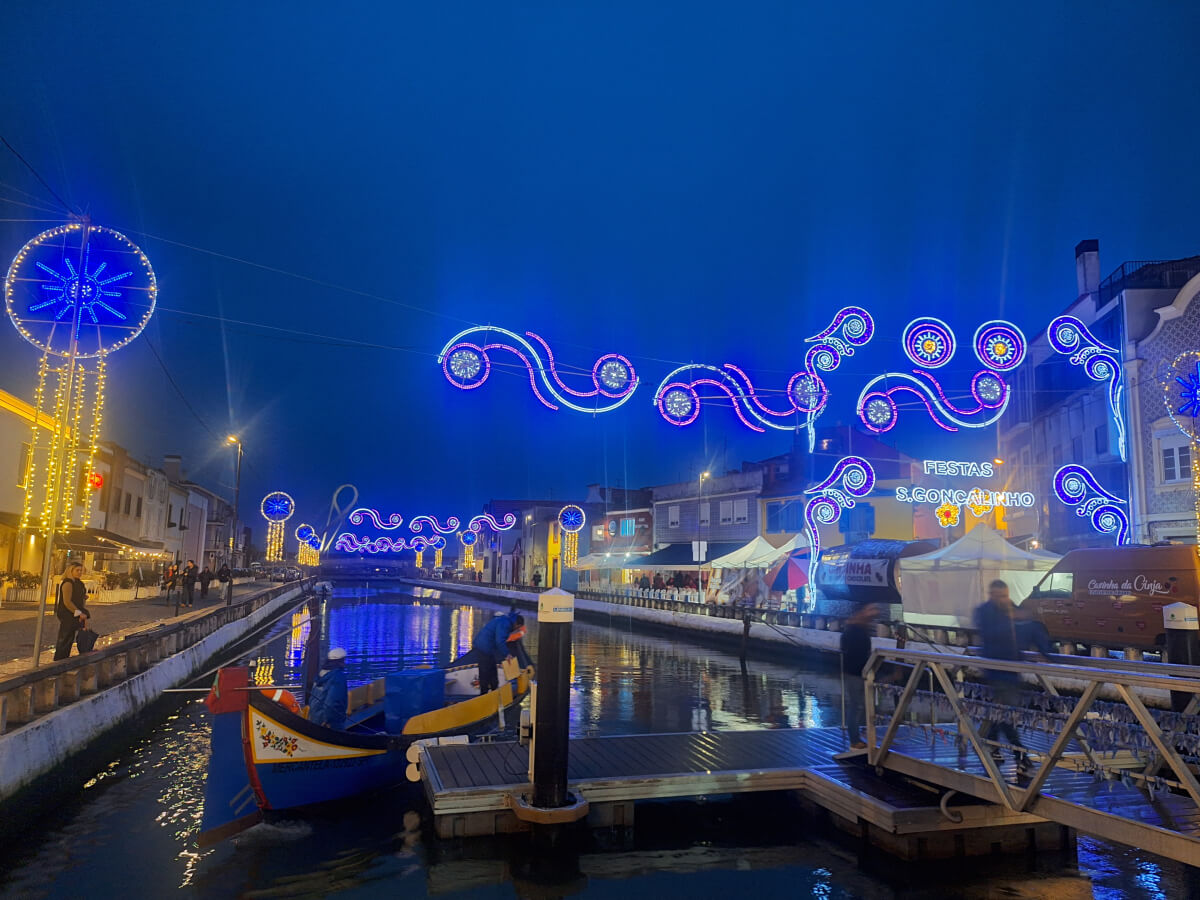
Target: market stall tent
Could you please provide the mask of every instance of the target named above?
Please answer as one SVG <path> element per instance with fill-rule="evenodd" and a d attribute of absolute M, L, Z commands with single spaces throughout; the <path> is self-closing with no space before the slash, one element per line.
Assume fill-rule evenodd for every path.
<path fill-rule="evenodd" d="M 898 560 L 900 588 L 905 621 L 913 624 L 937 627 L 968 627 L 972 624 L 974 609 L 985 601 L 988 586 L 993 579 L 1001 579 L 1008 584 L 1012 598 L 1018 604 L 1026 598 L 1041 579 L 1060 558 L 1044 552 L 1032 553 L 1017 548 L 986 524 L 980 524 L 954 543 L 927 554 L 905 558 Z"/>
<path fill-rule="evenodd" d="M 714 569 L 730 569 L 769 568 L 793 550 L 807 547 L 807 540 L 803 535 L 799 535 L 780 547 L 775 547 L 760 536 L 756 536 L 752 541 L 728 554 L 712 560 L 710 566 Z"/>

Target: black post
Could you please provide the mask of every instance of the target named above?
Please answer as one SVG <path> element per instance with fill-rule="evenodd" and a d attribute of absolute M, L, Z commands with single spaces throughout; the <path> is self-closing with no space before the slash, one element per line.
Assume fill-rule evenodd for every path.
<path fill-rule="evenodd" d="M 567 785 L 570 677 L 574 596 L 557 588 L 539 594 L 538 607 L 538 651 L 536 689 L 536 706 L 534 712 L 533 787 L 532 806 L 544 809 L 568 806 Z"/>
<path fill-rule="evenodd" d="M 1191 666 L 1200 665 L 1200 633 L 1197 629 L 1197 612 L 1195 607 L 1185 603 L 1179 602 L 1163 607 L 1166 658 L 1168 663 Z M 1178 691 L 1171 691 L 1172 709 L 1177 712 L 1183 712 L 1194 695 L 1188 692 Z"/>

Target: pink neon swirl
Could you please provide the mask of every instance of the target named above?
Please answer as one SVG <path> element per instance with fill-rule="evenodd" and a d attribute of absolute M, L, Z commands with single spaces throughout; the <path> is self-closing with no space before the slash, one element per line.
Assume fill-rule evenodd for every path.
<path fill-rule="evenodd" d="M 472 531 L 476 533 L 481 532 L 484 524 L 496 531 L 505 531 L 514 527 L 517 521 L 516 516 L 512 513 L 506 513 L 503 517 L 503 525 L 494 517 L 488 513 L 483 513 L 470 519 L 467 527 Z"/>
<path fill-rule="evenodd" d="M 753 384 L 747 374 L 736 365 L 726 363 L 725 368 L 737 373 L 744 381 L 748 390 L 747 395 L 760 411 L 770 416 L 778 418 L 785 418 L 789 417 L 796 411 L 795 408 L 780 412 L 766 406 L 759 400 Z"/>
<path fill-rule="evenodd" d="M 517 356 L 526 367 L 527 369 L 532 390 L 539 401 L 548 408 L 552 410 L 558 410 L 558 406 L 551 403 L 543 397 L 537 386 L 535 376 L 534 368 L 525 355 L 514 347 L 504 344 L 494 343 L 496 344 L 487 344 L 482 348 L 486 351 L 490 349 L 503 349 Z"/>
<path fill-rule="evenodd" d="M 930 398 L 913 386 L 905 385 L 899 385 L 888 389 L 884 393 L 890 397 L 894 394 L 902 392 L 909 392 L 919 398 L 925 406 L 932 421 L 940 427 L 949 432 L 958 432 L 958 428 L 943 422 Z"/>
<path fill-rule="evenodd" d="M 970 416 L 979 413 L 984 408 L 981 402 L 974 410 L 968 410 L 960 409 L 947 399 L 939 382 L 933 376 L 926 372 L 919 370 L 913 370 L 913 375 L 922 376 L 932 384 L 941 402 L 949 409 L 956 414 L 962 416 Z"/>
<path fill-rule="evenodd" d="M 690 383 L 693 388 L 697 385 L 704 384 L 710 385 L 716 387 L 725 392 L 730 399 L 735 412 L 744 425 L 752 430 L 760 433 L 765 432 L 765 428 L 754 424 L 748 420 L 742 411 L 737 397 L 727 385 L 714 379 L 703 378 L 694 380 Z"/>

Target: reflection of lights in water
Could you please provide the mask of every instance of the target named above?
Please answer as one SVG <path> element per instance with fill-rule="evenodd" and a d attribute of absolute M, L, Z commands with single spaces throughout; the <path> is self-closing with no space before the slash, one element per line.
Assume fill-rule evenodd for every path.
<path fill-rule="evenodd" d="M 255 685 L 271 685 L 276 683 L 273 681 L 275 668 L 275 660 L 270 657 L 259 657 L 253 664 L 254 668 L 253 681 Z"/>

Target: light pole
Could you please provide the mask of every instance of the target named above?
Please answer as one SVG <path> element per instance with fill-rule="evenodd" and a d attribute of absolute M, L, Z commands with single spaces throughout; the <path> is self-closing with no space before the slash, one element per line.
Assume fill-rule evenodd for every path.
<path fill-rule="evenodd" d="M 232 527 L 229 542 L 230 577 L 226 587 L 226 605 L 230 606 L 232 602 L 233 586 L 233 569 L 236 568 L 234 555 L 235 551 L 238 526 L 240 491 L 240 475 L 243 452 L 243 443 L 237 435 L 230 434 L 227 438 L 227 443 L 236 446 L 235 495 L 234 499 Z"/>
<path fill-rule="evenodd" d="M 703 603 L 706 599 L 702 586 L 702 556 L 706 555 L 699 552 L 702 539 L 701 522 L 702 494 L 704 482 L 710 477 L 710 471 L 703 471 L 700 475 L 698 481 L 697 524 L 697 582 L 698 602 Z"/>

